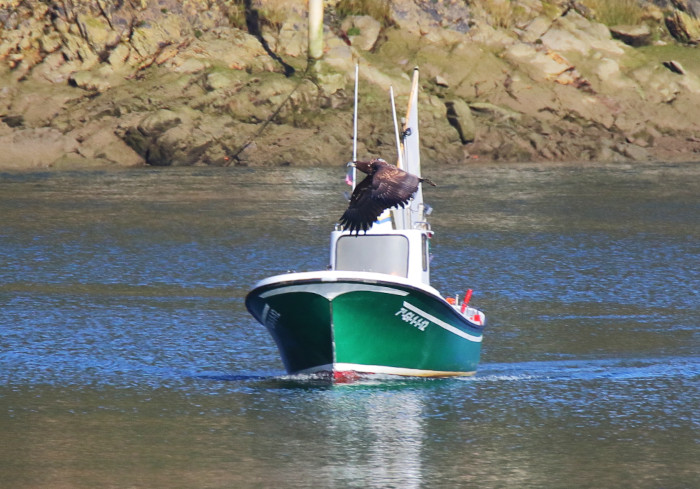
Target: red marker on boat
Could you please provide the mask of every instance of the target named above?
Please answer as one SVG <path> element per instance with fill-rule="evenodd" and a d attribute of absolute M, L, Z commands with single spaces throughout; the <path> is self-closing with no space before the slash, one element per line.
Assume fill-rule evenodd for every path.
<path fill-rule="evenodd" d="M 461 309 L 461 313 L 464 313 L 469 302 L 472 294 L 472 289 L 468 289 L 465 295 L 462 305 Z"/>

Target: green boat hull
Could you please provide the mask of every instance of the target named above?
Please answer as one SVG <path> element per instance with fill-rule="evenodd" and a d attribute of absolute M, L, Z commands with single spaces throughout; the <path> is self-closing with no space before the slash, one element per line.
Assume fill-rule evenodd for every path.
<path fill-rule="evenodd" d="M 316 272 L 273 277 L 262 282 L 247 295 L 246 305 L 251 314 L 267 328 L 277 345 L 287 372 L 291 374 L 318 372 L 350 372 L 421 376 L 460 376 L 475 374 L 479 360 L 483 327 L 471 322 L 430 287 L 412 285 L 406 281 L 379 274 L 354 275 L 344 276 L 335 272 Z"/>

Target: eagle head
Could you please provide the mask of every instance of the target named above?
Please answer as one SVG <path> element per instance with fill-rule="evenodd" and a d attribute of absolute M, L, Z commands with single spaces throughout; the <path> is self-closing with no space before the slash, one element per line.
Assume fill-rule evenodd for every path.
<path fill-rule="evenodd" d="M 372 167 L 372 163 L 374 160 L 371 161 L 355 161 L 353 165 L 357 168 L 356 169 L 366 174 L 371 175 L 373 174 L 375 169 Z"/>
<path fill-rule="evenodd" d="M 375 158 L 368 161 L 355 161 L 348 164 L 348 166 L 354 166 L 360 171 L 366 174 L 371 176 L 375 174 L 379 169 L 389 164 L 382 158 Z"/>

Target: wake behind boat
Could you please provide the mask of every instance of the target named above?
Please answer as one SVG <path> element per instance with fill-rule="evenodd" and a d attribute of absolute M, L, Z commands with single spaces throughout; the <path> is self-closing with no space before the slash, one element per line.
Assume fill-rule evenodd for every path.
<path fill-rule="evenodd" d="M 482 312 L 468 305 L 471 294 L 470 289 L 460 305 L 458 298 L 444 298 L 430 283 L 430 243 L 433 233 L 429 225 L 421 188 L 418 120 L 417 115 L 418 69 L 414 73 L 406 120 L 399 140 L 396 122 L 399 158 L 396 166 L 383 162 L 378 165 L 389 165 L 401 185 L 415 181 L 407 196 L 393 188 L 398 197 L 390 198 L 376 197 L 376 202 L 362 202 L 373 182 L 371 173 L 355 187 L 355 171 L 351 177 L 354 190 L 348 209 L 341 220 L 344 224 L 331 232 L 329 270 L 278 275 L 259 281 L 246 297 L 246 306 L 251 314 L 266 327 L 278 346 L 287 373 L 330 373 L 336 380 L 357 374 L 382 374 L 427 377 L 463 376 L 475 374 L 479 360 L 485 318 Z M 345 219 L 354 206 L 364 214 Z M 370 208 L 371 219 L 366 219 L 364 208 Z"/>

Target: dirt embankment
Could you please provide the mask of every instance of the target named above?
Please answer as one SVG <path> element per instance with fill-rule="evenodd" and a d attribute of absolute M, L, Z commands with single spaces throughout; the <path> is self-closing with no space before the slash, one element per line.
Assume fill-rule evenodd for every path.
<path fill-rule="evenodd" d="M 694 15 L 700 6 L 695 0 L 675 0 L 666 9 L 646 4 L 639 25 L 608 27 L 595 21 L 595 12 L 575 1 L 480 2 L 411 0 L 377 1 L 371 15 L 349 15 L 346 6 L 362 3 L 345 0 L 325 5 L 323 59 L 308 69 L 306 0 L 212 1 L 141 0 L 128 2 L 11 0 L 0 3 L 0 169 L 113 165 L 318 165 L 342 163 L 350 158 L 354 65 L 361 65 L 359 157 L 379 155 L 392 160 L 395 148 L 388 89 L 393 86 L 399 107 L 404 107 L 413 66 L 422 70 L 421 131 L 423 158 L 431 164 L 461 164 L 473 160 L 530 161 L 700 160 L 700 24 Z"/>

